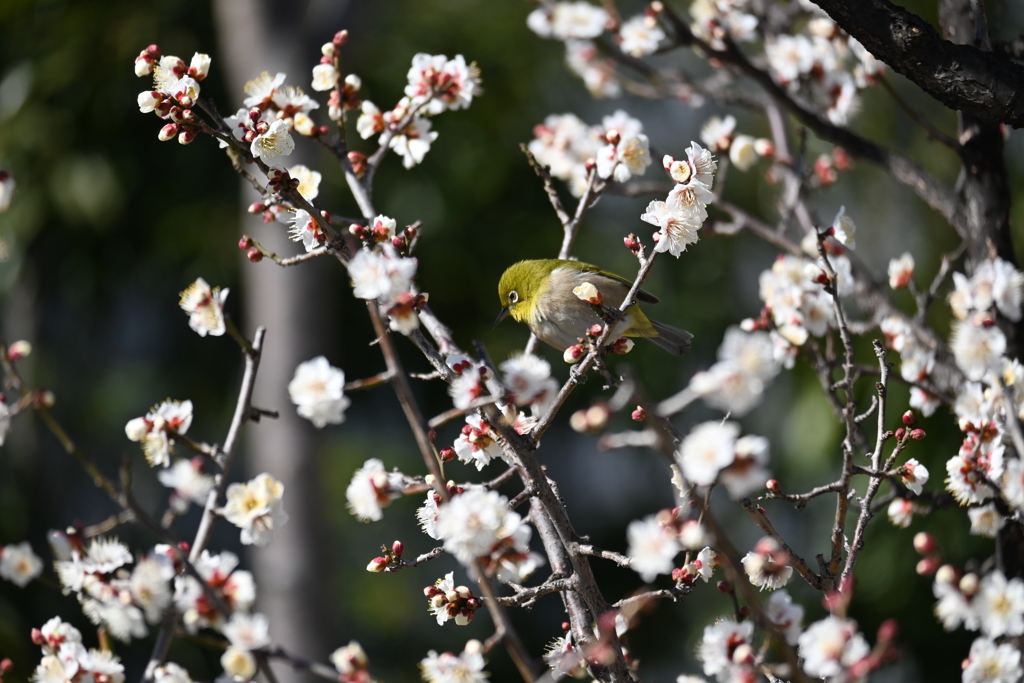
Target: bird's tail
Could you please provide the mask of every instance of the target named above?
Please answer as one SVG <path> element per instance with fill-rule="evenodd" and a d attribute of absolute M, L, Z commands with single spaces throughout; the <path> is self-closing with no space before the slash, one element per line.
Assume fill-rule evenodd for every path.
<path fill-rule="evenodd" d="M 682 356 L 690 346 L 693 336 L 690 332 L 662 323 L 650 320 L 657 334 L 656 336 L 647 336 L 645 337 L 665 350 L 676 356 Z"/>

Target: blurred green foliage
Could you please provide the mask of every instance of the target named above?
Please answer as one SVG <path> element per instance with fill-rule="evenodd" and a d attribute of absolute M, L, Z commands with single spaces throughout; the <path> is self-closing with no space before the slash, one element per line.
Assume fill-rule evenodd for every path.
<path fill-rule="evenodd" d="M 198 437 L 216 441 L 228 422 L 240 373 L 239 355 L 228 339 L 201 339 L 189 331 L 176 294 L 197 276 L 233 289 L 227 308 L 240 317 L 239 268 L 273 268 L 246 263 L 235 246 L 238 236 L 238 180 L 212 140 L 201 139 L 189 147 L 157 142 L 158 119 L 138 113 L 134 98 L 147 84 L 132 75 L 132 60 L 149 42 L 187 59 L 195 50 L 213 55 L 212 75 L 203 85 L 227 114 L 239 106 L 241 94 L 227 91 L 211 6 L 200 0 L 9 0 L 0 4 L 0 165 L 12 171 L 19 185 L 12 207 L 0 220 L 9 259 L 0 266 L 3 338 L 30 338 L 36 350 L 25 368 L 33 383 L 57 392 L 57 416 L 112 477 L 124 456 L 142 470 L 140 454 L 123 436 L 123 423 L 167 396 L 194 400 Z M 463 348 L 482 338 L 498 361 L 522 346 L 528 332 L 508 321 L 494 331 L 497 276 L 513 261 L 556 254 L 562 235 L 542 188 L 518 148 L 548 113 L 575 112 L 591 124 L 621 107 L 644 120 L 656 149 L 679 154 L 712 110 L 695 111 L 678 102 L 594 101 L 564 67 L 561 45 L 538 39 L 524 27 L 532 3 L 485 0 L 396 0 L 352 3 L 334 26 L 304 25 L 311 67 L 319 45 L 344 26 L 351 31 L 344 64 L 363 78 L 364 95 L 385 109 L 400 98 L 411 56 L 417 52 L 463 54 L 482 69 L 485 94 L 469 109 L 436 118 L 439 138 L 422 165 L 410 171 L 390 158 L 377 176 L 377 207 L 403 224 L 423 220 L 418 281 Z M 420 589 L 456 566 L 449 559 L 401 574 L 369 575 L 363 568 L 384 538 L 403 538 L 411 555 L 432 545 L 411 526 L 416 500 L 398 501 L 378 526 L 359 525 L 345 510 L 344 491 L 351 474 L 370 454 L 411 473 L 422 468 L 391 393 L 382 388 L 355 396 L 348 423 L 320 434 L 317 451 L 333 563 L 324 569 L 324 597 L 337 607 L 331 629 L 340 644 L 357 637 L 383 680 L 415 680 L 415 663 L 430 649 L 459 649 L 467 637 L 487 638 L 491 623 L 483 616 L 466 629 L 438 628 L 426 612 Z M 694 349 L 680 362 L 642 345 L 627 359 L 654 398 L 676 392 L 693 372 L 712 363 L 723 330 L 758 311 L 757 274 L 772 263 L 773 250 L 743 233 L 735 237 L 708 236 L 678 260 L 661 259 L 647 287 L 662 298 L 656 317 L 695 332 Z M 944 634 L 931 614 L 930 581 L 914 575 L 913 532 L 931 529 L 953 563 L 991 554 L 992 542 L 969 537 L 962 513 L 944 512 L 899 531 L 877 518 L 858 570 L 859 587 L 852 612 L 869 636 L 886 617 L 899 616 L 905 655 L 897 671 L 902 680 L 955 681 L 969 638 Z M 624 551 L 626 523 L 672 503 L 666 473 L 648 453 L 595 453 L 595 440 L 555 429 L 547 435 L 541 452 L 582 532 L 600 546 Z M 113 509 L 29 416 L 19 419 L 0 458 L 0 544 L 28 539 L 41 551 L 46 529 L 99 521 Z M 937 270 L 939 255 L 956 245 L 952 231 L 896 181 L 866 163 L 814 198 L 824 221 L 843 203 L 859 224 L 859 255 L 882 277 L 888 258 L 913 250 L 922 282 Z M 772 437 L 774 474 L 793 491 L 829 481 L 838 472 L 840 429 L 813 374 L 800 364 L 770 387 L 764 406 L 742 421 L 746 431 Z M 731 610 L 727 599 L 704 586 L 691 599 L 654 606 L 631 640 L 648 681 L 700 672 L 691 650 L 703 627 Z M 0 654 L 17 662 L 10 680 L 26 680 L 38 659 L 27 633 L 51 616 L 74 614 L 73 600 L 39 582 L 24 590 L 0 584 Z M 869 93 L 855 127 L 866 136 L 893 145 L 951 184 L 957 160 L 923 134 L 881 89 Z M 605 197 L 587 217 L 575 254 L 628 276 L 636 266 L 620 238 L 643 227 L 638 218 L 649 198 Z M 327 275 L 336 295 L 316 335 L 341 342 L 331 355 L 354 379 L 382 368 L 361 303 L 346 294 L 344 273 Z M 771 503 L 769 513 L 809 559 L 825 549 L 833 502 L 820 501 L 800 515 Z M 930 437 L 909 452 L 932 470 L 931 487 L 940 488 L 944 462 L 956 449 L 957 433 L 945 410 L 924 423 Z M 777 190 L 765 182 L 760 165 L 748 174 L 730 173 L 725 194 L 730 200 L 773 221 Z M 528 614 L 515 614 L 533 653 L 560 631 L 561 607 L 553 596 Z M 316 163 L 325 176 L 318 204 L 339 214 L 355 214 L 340 173 L 325 153 Z M 956 119 L 895 76 L 888 76 L 907 101 L 949 132 Z M 171 654 L 188 661 L 195 676 L 209 681 L 219 673 L 216 656 L 183 642 Z M 595 569 L 611 601 L 641 586 L 637 576 L 599 563 Z M 719 507 L 739 549 L 758 539 L 755 525 L 721 499 Z M 428 416 L 446 409 L 447 397 L 439 383 L 416 384 Z M 139 497 L 158 510 L 166 495 L 148 472 L 139 471 Z M 606 395 L 594 380 L 572 396 L 568 412 Z M 810 621 L 822 616 L 818 595 L 796 586 Z M 1007 148 L 1014 187 L 1020 187 L 1019 136 Z M 497 649 L 491 659 L 496 680 L 512 680 L 506 656 Z M 681 428 L 718 415 L 697 407 L 678 421 Z M 765 134 L 764 122 L 736 110 L 744 131 Z M 428 369 L 409 344 L 399 343 L 411 371 Z M 892 422 L 906 405 L 906 390 L 893 388 Z M 145 647 L 129 657 L 129 676 L 137 676 Z M 147 547 L 153 540 L 129 529 L 120 535 Z M 557 354 L 545 349 L 560 378 L 568 373 Z M 949 322 L 940 302 L 933 320 L 941 332 Z M 438 430 L 442 443 L 456 438 L 457 424 Z M 476 473 L 454 465 L 453 477 L 472 479 Z M 641 10 L 641 3 L 621 3 L 624 15 Z M 829 149 L 811 138 L 809 156 Z M 290 74 L 289 82 L 306 85 L 307 74 Z M 859 357 L 872 361 L 866 339 Z M 231 533 L 216 540 L 232 547 Z"/>

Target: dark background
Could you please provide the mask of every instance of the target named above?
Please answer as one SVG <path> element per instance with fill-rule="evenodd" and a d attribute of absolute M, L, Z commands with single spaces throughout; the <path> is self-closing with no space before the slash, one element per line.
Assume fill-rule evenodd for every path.
<path fill-rule="evenodd" d="M 223 35 L 232 29 L 208 2 L 101 0 L 10 2 L 0 3 L 0 165 L 11 170 L 19 184 L 12 208 L 0 218 L 8 259 L 0 265 L 0 331 L 5 340 L 29 339 L 36 349 L 24 367 L 32 384 L 56 392 L 55 413 L 79 445 L 112 477 L 124 455 L 134 459 L 138 496 L 158 512 L 167 496 L 123 432 L 123 424 L 166 397 L 193 400 L 197 413 L 189 436 L 222 442 L 241 375 L 241 358 L 229 338 L 199 338 L 177 306 L 177 293 L 198 276 L 233 289 L 226 306 L 247 334 L 262 323 L 259 300 L 243 308 L 246 275 L 277 267 L 247 262 L 235 245 L 241 233 L 239 182 L 214 142 L 201 138 L 189 147 L 157 141 L 158 119 L 138 112 L 134 97 L 149 84 L 131 73 L 134 57 L 150 42 L 187 60 L 198 50 L 214 57 L 203 91 L 231 114 L 243 99 L 224 76 Z M 481 338 L 498 361 L 526 342 L 527 330 L 508 321 L 493 331 L 498 275 L 515 260 L 556 255 L 562 233 L 539 183 L 518 149 L 548 113 L 574 112 L 590 124 L 621 107 L 643 120 L 657 161 L 665 151 L 679 156 L 714 108 L 695 110 L 673 101 L 594 101 L 563 65 L 563 46 L 537 38 L 524 25 L 533 3 L 484 0 L 397 0 L 385 2 L 293 3 L 266 8 L 277 31 L 267 53 L 287 48 L 306 66 L 287 79 L 306 88 L 321 46 L 341 27 L 351 31 L 343 65 L 363 78 L 363 94 L 384 109 L 399 99 L 413 53 L 463 54 L 481 68 L 485 93 L 468 109 L 434 118 L 439 137 L 422 165 L 408 171 L 390 157 L 376 178 L 377 209 L 404 224 L 423 221 L 418 282 L 463 347 Z M 363 568 L 383 544 L 400 537 L 411 554 L 434 545 L 411 521 L 418 499 L 396 501 L 376 525 L 361 525 L 346 511 L 344 492 L 352 473 L 370 456 L 415 475 L 423 465 L 389 388 L 355 394 L 346 424 L 319 432 L 304 422 L 323 542 L 308 564 L 316 580 L 299 587 L 325 608 L 310 619 L 328 647 L 296 650 L 325 662 L 330 650 L 357 638 L 369 652 L 374 673 L 383 681 L 417 680 L 416 664 L 430 649 L 459 651 L 467 637 L 487 639 L 492 625 L 485 615 L 466 628 L 438 627 L 427 613 L 421 590 L 451 569 L 465 582 L 465 574 L 448 558 L 398 574 L 370 575 Z M 913 533 L 930 528 L 955 564 L 992 554 L 992 542 L 967 535 L 968 521 L 963 513 L 945 510 L 902 531 L 877 518 L 859 567 L 853 614 L 871 641 L 882 619 L 899 617 L 904 657 L 888 676 L 898 680 L 958 681 L 970 634 L 944 634 L 932 615 L 931 582 L 914 575 Z M 775 252 L 748 234 L 705 237 L 678 260 L 661 259 L 646 286 L 662 298 L 655 317 L 695 332 L 694 347 L 679 361 L 644 343 L 627 358 L 655 398 L 680 390 L 694 371 L 711 364 L 725 328 L 758 312 L 757 275 L 771 264 Z M 597 452 L 595 438 L 576 435 L 559 425 L 546 436 L 541 455 L 557 480 L 578 529 L 600 546 L 624 552 L 626 524 L 671 503 L 667 473 L 649 452 Z M 18 418 L 0 455 L 0 545 L 28 539 L 47 560 L 46 529 L 98 522 L 114 510 L 33 416 Z M 861 162 L 836 185 L 813 197 L 825 221 L 844 203 L 858 225 L 858 253 L 883 280 L 887 260 L 909 249 L 917 259 L 920 283 L 937 271 L 939 256 L 956 245 L 954 232 L 893 179 Z M 840 431 L 811 372 L 801 363 L 775 380 L 762 407 L 741 420 L 745 433 L 765 434 L 772 439 L 773 471 L 790 491 L 830 481 L 838 470 Z M 309 265 L 317 293 L 294 297 L 294 307 L 313 312 L 317 325 L 303 330 L 309 347 L 357 379 L 384 369 L 361 303 L 351 297 L 343 269 L 325 261 Z M 629 640 L 645 680 L 670 681 L 679 673 L 700 673 L 692 652 L 703 628 L 732 607 L 709 585 L 678 604 L 658 604 Z M 74 600 L 42 581 L 22 590 L 0 583 L 0 654 L 16 661 L 8 680 L 26 680 L 40 657 L 28 633 L 57 613 L 82 627 L 88 645 L 96 643 Z M 957 160 L 925 136 L 882 90 L 867 92 L 855 130 L 900 150 L 951 185 Z M 648 235 L 638 217 L 651 198 L 606 196 L 588 216 L 574 254 L 628 276 L 636 264 L 620 240 L 629 232 Z M 828 498 L 796 516 L 778 504 L 770 511 L 806 558 L 824 550 L 834 502 Z M 932 471 L 929 488 L 941 488 L 945 461 L 957 448 L 955 426 L 942 409 L 923 425 L 930 436 L 910 451 Z M 730 173 L 725 197 L 773 222 L 776 189 L 765 183 L 763 162 L 749 173 Z M 530 612 L 514 613 L 532 653 L 560 632 L 561 604 L 551 595 Z M 324 174 L 317 205 L 347 216 L 357 212 L 330 157 L 311 146 L 305 159 Z M 170 653 L 200 680 L 219 675 L 218 655 L 181 642 Z M 945 131 L 955 131 L 955 117 L 892 74 L 888 76 L 903 96 Z M 642 585 L 634 573 L 594 563 L 611 602 Z M 760 537 L 754 524 L 722 499 L 718 510 L 743 551 Z M 450 406 L 441 384 L 415 383 L 427 416 Z M 131 678 L 139 675 L 151 642 L 116 645 Z M 795 581 L 790 590 L 808 609 L 808 623 L 824 615 L 817 595 Z M 1021 186 L 1020 136 L 1014 132 L 1007 143 L 1012 188 Z M 513 680 L 514 672 L 500 648 L 489 658 L 493 680 Z M 602 395 L 593 381 L 572 396 L 565 415 Z M 750 112 L 735 111 L 742 131 L 764 136 L 766 124 Z M 140 553 L 156 541 L 135 529 L 116 531 Z M 429 368 L 401 338 L 398 344 L 411 372 Z M 236 532 L 222 527 L 213 547 L 239 551 Z M 696 407 L 676 421 L 682 429 L 716 414 Z M 891 391 L 893 420 L 905 408 L 906 390 Z M 948 329 L 948 314 L 941 300 L 932 319 L 941 331 Z M 990 22 L 1012 36 L 1019 15 Z M 456 465 L 451 470 L 459 480 L 480 480 L 475 471 Z M 545 349 L 560 379 L 568 372 L 557 353 Z M 933 21 L 934 7 L 916 2 L 912 8 Z M 459 425 L 442 428 L 439 441 L 455 439 Z M 626 18 L 642 9 L 641 3 L 621 3 Z M 191 537 L 195 513 L 177 527 Z M 708 68 L 685 54 L 688 69 Z M 811 138 L 813 155 L 830 148 Z"/>

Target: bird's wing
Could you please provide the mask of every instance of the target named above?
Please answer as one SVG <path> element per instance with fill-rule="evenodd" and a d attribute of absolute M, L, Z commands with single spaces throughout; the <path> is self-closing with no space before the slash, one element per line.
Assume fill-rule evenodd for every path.
<path fill-rule="evenodd" d="M 633 281 L 609 272 L 603 270 L 594 266 L 589 266 L 579 269 L 583 272 L 594 273 L 622 283 L 628 287 L 632 287 Z M 640 301 L 654 304 L 660 301 L 658 297 L 642 289 L 637 292 L 637 297 Z"/>

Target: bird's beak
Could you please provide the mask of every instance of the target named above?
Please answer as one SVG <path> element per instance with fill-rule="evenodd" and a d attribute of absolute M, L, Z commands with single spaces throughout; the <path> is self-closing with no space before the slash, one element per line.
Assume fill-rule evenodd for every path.
<path fill-rule="evenodd" d="M 494 323 L 493 327 L 496 328 L 499 323 L 508 315 L 510 311 L 510 307 L 506 306 L 501 310 Z"/>

